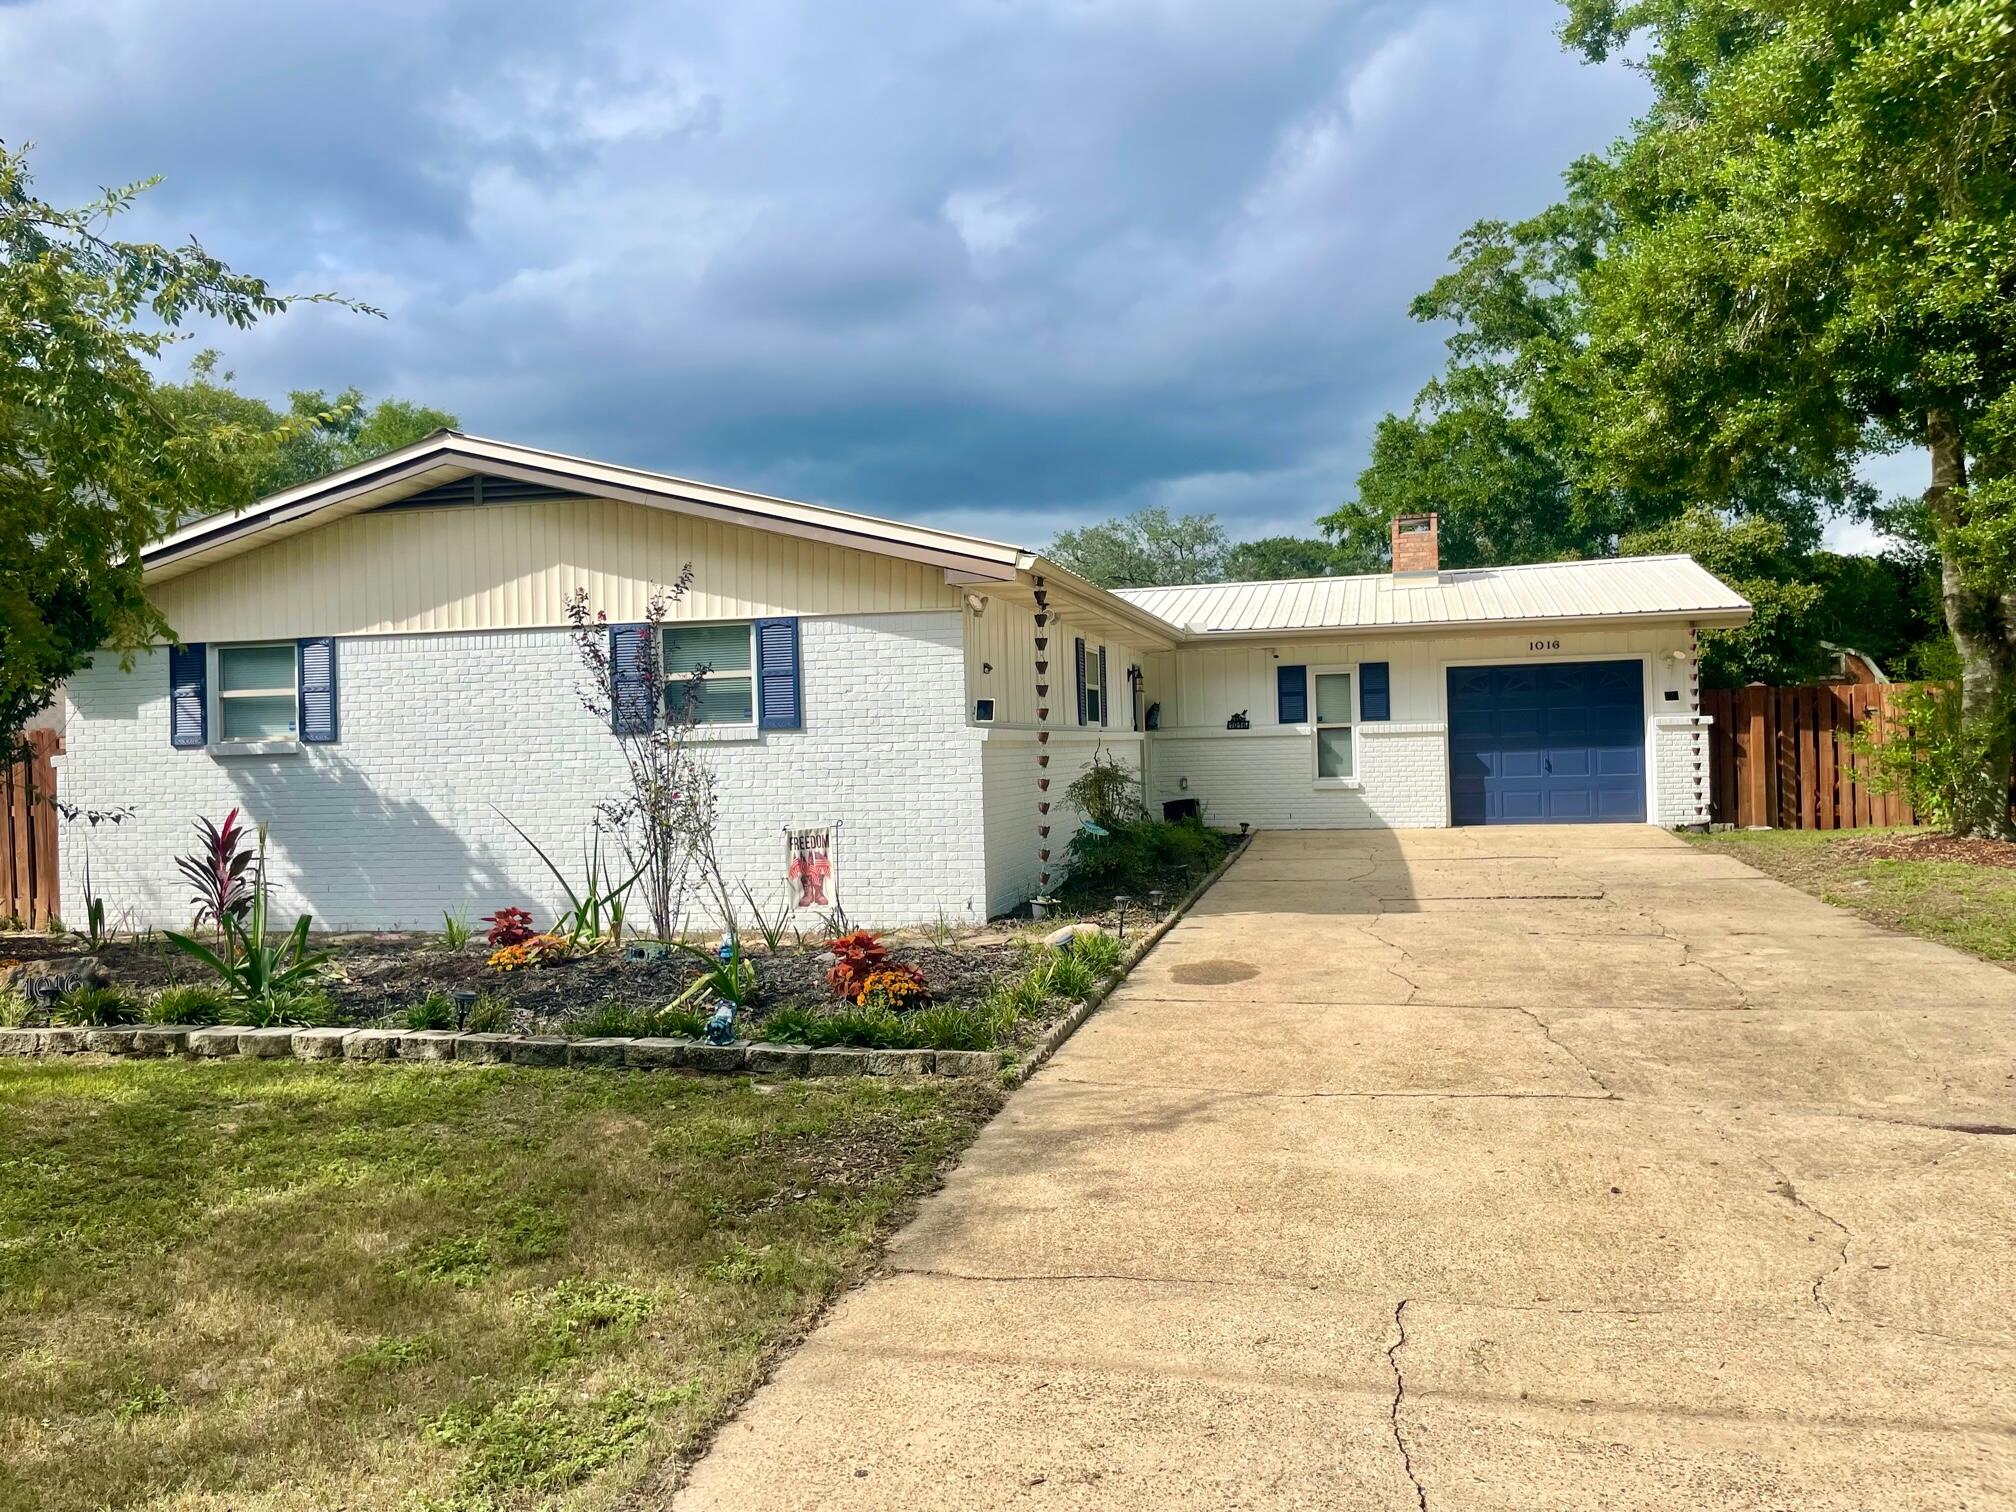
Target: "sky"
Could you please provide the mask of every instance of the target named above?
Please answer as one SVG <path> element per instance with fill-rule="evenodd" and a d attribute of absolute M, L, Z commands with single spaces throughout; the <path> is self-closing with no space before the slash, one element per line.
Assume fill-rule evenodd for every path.
<path fill-rule="evenodd" d="M 1150 504 L 1216 512 L 1236 537 L 1303 532 L 1351 492 L 1379 416 L 1405 407 L 1440 363 L 1442 332 L 1406 315 L 1472 221 L 1528 214 L 1555 199 L 1564 167 L 1622 134 L 1647 95 L 1628 69 L 1584 65 L 1559 49 L 1555 0 L 1016 0 L 687 0 L 683 3 L 409 0 L 0 0 L 0 139 L 33 143 L 38 192 L 59 203 L 160 173 L 122 234 L 202 243 L 285 290 L 334 290 L 384 308 L 386 320 L 315 307 L 215 339 L 240 388 L 280 401 L 290 389 L 357 387 L 448 408 L 475 433 L 1041 546 L 1060 530 Z M 1908 460 L 1892 466 L 1899 486 L 1923 486 Z"/>

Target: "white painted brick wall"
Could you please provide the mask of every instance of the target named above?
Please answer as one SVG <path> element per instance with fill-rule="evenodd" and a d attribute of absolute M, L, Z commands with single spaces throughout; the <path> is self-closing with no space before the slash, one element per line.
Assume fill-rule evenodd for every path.
<path fill-rule="evenodd" d="M 490 806 L 505 811 L 573 872 L 597 801 L 620 790 L 621 758 L 606 728 L 579 707 L 577 657 L 564 631 L 347 638 L 338 644 L 342 741 L 288 755 L 221 757 L 168 745 L 165 654 L 140 658 L 129 676 L 109 656 L 69 685 L 68 754 L 60 760 L 59 788 L 68 801 L 133 806 L 137 816 L 116 827 L 65 826 L 65 901 L 78 899 L 85 852 L 110 913 L 143 925 L 181 927 L 191 912 L 172 858 L 192 847 L 192 820 L 239 806 L 271 827 L 269 859 L 282 908 L 312 910 L 319 927 L 439 927 L 444 908 L 477 916 L 506 904 L 527 904 L 542 925 L 565 903 L 547 871 Z M 839 858 L 840 894 L 851 916 L 876 925 L 981 917 L 987 905 L 979 752 L 964 723 L 964 660 L 958 611 L 802 619 L 804 728 L 711 747 L 722 803 L 721 849 L 731 884 L 746 877 L 766 907 L 784 895 L 783 828 L 844 821 Z"/>
<path fill-rule="evenodd" d="M 1358 751 L 1361 787 L 1354 789 L 1317 788 L 1314 775 L 1313 736 L 1294 727 L 1275 726 L 1221 734 L 1151 735 L 1149 762 L 1155 802 L 1188 797 L 1202 802 L 1207 823 L 1227 828 L 1246 822 L 1257 828 L 1433 828 L 1449 824 L 1444 726 L 1439 723 L 1395 723 L 1361 724 Z"/>
<path fill-rule="evenodd" d="M 1660 716 L 1653 721 L 1651 818 L 1655 822 L 1669 827 L 1710 823 L 1711 717 L 1702 715 Z"/>
<path fill-rule="evenodd" d="M 1098 737 L 1073 730 L 1055 730 L 1047 747 L 1039 747 L 1032 732 L 994 732 L 981 744 L 989 911 L 1003 914 L 1036 894 L 1041 869 L 1038 803 L 1046 796 L 1052 801 L 1050 842 L 1052 886 L 1065 875 L 1067 845 L 1084 816 L 1066 800 L 1065 791 L 1100 751 L 1138 771 L 1139 743 L 1130 737 Z M 1038 768 L 1038 751 L 1047 749 L 1051 757 L 1049 768 Z M 1039 790 L 1038 779 L 1047 776 L 1052 780 L 1047 795 Z"/>

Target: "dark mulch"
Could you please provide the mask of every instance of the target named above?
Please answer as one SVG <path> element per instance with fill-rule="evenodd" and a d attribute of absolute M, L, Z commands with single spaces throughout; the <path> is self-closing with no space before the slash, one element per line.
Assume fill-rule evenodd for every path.
<path fill-rule="evenodd" d="M 384 934 L 331 937 L 315 945 L 332 953 L 332 971 L 323 984 L 343 1021 L 366 1022 L 401 1011 L 435 992 L 473 991 L 498 997 L 514 1008 L 514 1022 L 573 1018 L 608 1003 L 634 1008 L 661 1007 L 675 998 L 700 975 L 700 965 L 688 957 L 646 962 L 625 961 L 613 951 L 586 957 L 559 966 L 498 973 L 486 967 L 488 947 L 477 942 L 456 953 L 429 936 Z M 919 966 L 937 1002 L 977 1002 L 994 980 L 1010 974 L 1020 956 L 1013 944 L 980 942 L 944 947 L 892 941 L 892 956 Z M 753 953 L 759 983 L 752 1020 L 784 1006 L 818 1007 L 833 1002 L 824 975 L 830 962 L 818 948 L 785 947 L 776 954 Z M 96 954 L 118 983 L 146 990 L 207 979 L 202 967 L 158 939 L 109 943 Z M 54 958 L 82 953 L 75 938 L 17 934 L 0 937 L 0 961 Z"/>
<path fill-rule="evenodd" d="M 2016 842 L 1987 839 L 1962 838 L 1944 834 L 1928 834 L 1879 836 L 1838 842 L 1840 850 L 1858 857 L 1930 862 L 1958 862 L 1991 867 L 2016 869 Z"/>

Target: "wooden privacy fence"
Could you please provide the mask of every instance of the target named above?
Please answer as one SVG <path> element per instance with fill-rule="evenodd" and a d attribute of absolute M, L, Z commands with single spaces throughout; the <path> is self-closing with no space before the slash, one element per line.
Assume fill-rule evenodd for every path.
<path fill-rule="evenodd" d="M 63 750 L 61 737 L 50 731 L 32 731 L 27 737 L 27 759 L 0 767 L 0 918 L 17 919 L 39 930 L 60 913 L 57 827 L 56 788 L 52 758 Z"/>
<path fill-rule="evenodd" d="M 1711 818 L 1716 823 L 1796 829 L 1848 829 L 1919 822 L 1906 796 L 1873 791 L 1866 758 L 1856 753 L 1850 737 L 1875 722 L 1878 727 L 1889 718 L 1892 700 L 1900 685 L 1843 684 L 1774 688 L 1756 684 L 1734 690 L 1703 690 L 1700 710 L 1714 720 L 1710 733 Z"/>

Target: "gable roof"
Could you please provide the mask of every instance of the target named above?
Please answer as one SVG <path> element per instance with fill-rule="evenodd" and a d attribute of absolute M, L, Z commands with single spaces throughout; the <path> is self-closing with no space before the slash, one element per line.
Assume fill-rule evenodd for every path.
<path fill-rule="evenodd" d="M 477 475 L 559 495 L 611 498 L 937 565 L 981 579 L 1012 580 L 1035 556 L 1008 543 L 814 505 L 444 430 L 401 449 L 270 496 L 238 512 L 212 516 L 180 528 L 148 548 L 141 557 L 149 583 L 166 580 L 352 514 L 389 506 Z"/>
<path fill-rule="evenodd" d="M 1105 591 L 1036 552 L 1004 542 L 443 430 L 406 447 L 265 498 L 241 511 L 192 522 L 147 548 L 142 557 L 147 582 L 160 583 L 355 514 L 409 504 L 447 506 L 544 498 L 608 498 L 942 567 L 949 583 L 1014 585 L 1023 591 L 1049 582 L 1097 619 L 1131 629 L 1148 644 L 1170 645 L 1193 638 L 1685 616 L 1707 625 L 1739 625 L 1751 616 L 1749 603 L 1686 556 L 1603 559 L 1516 567 L 1454 570 L 1413 578 L 1391 574 Z"/>
<path fill-rule="evenodd" d="M 1202 636 L 1321 631 L 1393 631 L 1424 627 L 1686 616 L 1721 624 L 1742 623 L 1751 614 L 1748 602 L 1686 555 L 1609 558 L 1509 567 L 1447 570 L 1414 578 L 1388 574 L 1117 590 L 1119 596 L 1190 634 Z"/>

